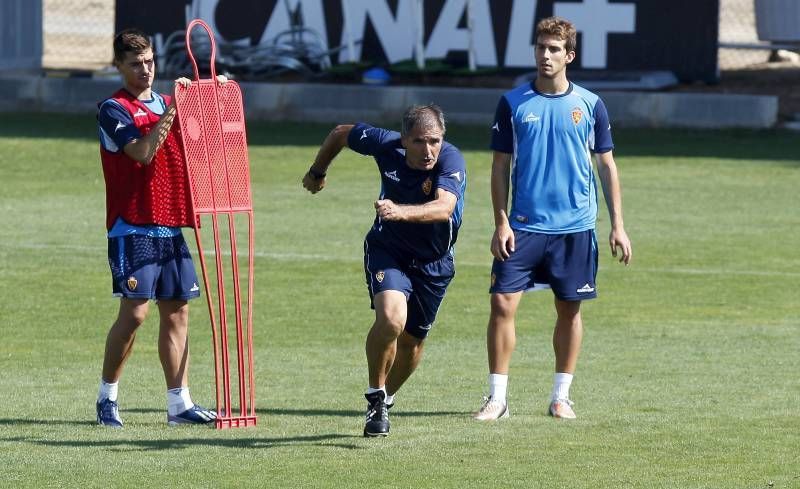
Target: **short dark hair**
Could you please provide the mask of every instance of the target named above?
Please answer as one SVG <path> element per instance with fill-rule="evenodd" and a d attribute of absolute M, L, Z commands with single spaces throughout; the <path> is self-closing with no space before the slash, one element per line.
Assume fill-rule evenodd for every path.
<path fill-rule="evenodd" d="M 565 41 L 565 49 L 567 52 L 574 51 L 577 43 L 576 38 L 576 30 L 574 25 L 568 20 L 558 17 L 549 17 L 541 20 L 536 27 L 536 37 L 543 35 L 548 35 L 553 36 Z"/>
<path fill-rule="evenodd" d="M 117 34 L 114 39 L 113 44 L 114 60 L 121 62 L 129 51 L 137 54 L 145 52 L 148 49 L 152 49 L 152 45 L 149 36 L 141 30 L 134 28 L 130 28 L 122 31 Z"/>
<path fill-rule="evenodd" d="M 435 104 L 431 103 L 426 105 L 413 105 L 406 110 L 402 119 L 401 136 L 406 136 L 418 125 L 422 125 L 426 126 L 434 124 L 438 125 L 444 135 L 446 130 L 446 126 L 444 114 L 441 108 Z"/>

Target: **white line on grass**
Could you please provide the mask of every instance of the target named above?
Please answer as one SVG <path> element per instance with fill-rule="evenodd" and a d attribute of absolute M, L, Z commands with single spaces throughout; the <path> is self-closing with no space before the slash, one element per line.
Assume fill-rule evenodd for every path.
<path fill-rule="evenodd" d="M 724 275 L 774 277 L 800 277 L 800 272 L 750 270 L 683 268 L 679 267 L 663 268 L 640 267 L 633 265 L 625 272 L 642 273 L 667 273 L 685 275 Z M 311 260 L 331 262 L 356 263 L 362 263 L 362 257 L 329 255 L 306 253 L 285 253 L 260 251 L 256 250 L 254 257 L 272 259 L 282 261 L 307 261 Z M 0 248 L 13 249 L 54 250 L 102 253 L 106 251 L 106 247 L 81 245 L 55 244 L 42 244 L 30 243 L 14 245 L 9 243 L 1 243 Z M 490 267 L 492 261 L 488 258 L 486 262 L 476 262 L 456 260 L 457 266 L 465 267 Z M 215 256 L 214 251 L 206 249 L 204 253 L 208 256 Z M 222 255 L 227 257 L 232 254 L 228 251 L 223 251 Z M 611 270 L 612 267 L 601 266 L 600 270 Z M 246 254 L 239 252 L 239 257 L 246 257 Z"/>

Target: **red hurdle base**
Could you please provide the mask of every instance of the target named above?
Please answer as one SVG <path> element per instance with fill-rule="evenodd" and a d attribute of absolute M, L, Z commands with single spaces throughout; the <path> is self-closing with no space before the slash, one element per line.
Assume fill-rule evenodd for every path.
<path fill-rule="evenodd" d="M 239 417 L 232 417 L 222 418 L 218 417 L 216 421 L 216 429 L 238 428 L 243 427 L 249 427 L 256 426 L 257 422 L 257 416 L 241 416 Z"/>

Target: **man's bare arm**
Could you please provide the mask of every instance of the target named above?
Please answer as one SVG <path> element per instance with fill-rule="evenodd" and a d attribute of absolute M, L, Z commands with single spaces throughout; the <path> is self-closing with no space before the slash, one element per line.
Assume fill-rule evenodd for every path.
<path fill-rule="evenodd" d="M 375 207 L 377 214 L 381 219 L 389 221 L 397 221 L 417 223 L 424 223 L 445 222 L 450 218 L 455 208 L 458 199 L 456 195 L 441 188 L 437 190 L 437 195 L 435 200 L 419 205 L 397 204 L 389 199 L 375 201 Z"/>
<path fill-rule="evenodd" d="M 327 136 L 320 147 L 313 163 L 304 176 L 302 181 L 303 187 L 313 194 L 319 192 L 325 187 L 327 170 L 335 157 L 347 146 L 347 138 L 354 125 L 350 124 L 339 124 Z"/>

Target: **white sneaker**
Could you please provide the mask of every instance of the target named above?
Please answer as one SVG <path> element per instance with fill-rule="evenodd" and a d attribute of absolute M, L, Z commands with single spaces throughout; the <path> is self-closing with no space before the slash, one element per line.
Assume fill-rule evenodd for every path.
<path fill-rule="evenodd" d="M 576 419 L 576 415 L 572 407 L 575 403 L 568 399 L 556 399 L 551 402 L 547 413 L 555 418 L 570 419 Z"/>
<path fill-rule="evenodd" d="M 503 403 L 490 397 L 483 397 L 483 404 L 478 412 L 473 415 L 473 419 L 481 421 L 490 421 L 509 417 L 509 411 L 507 403 Z"/>

